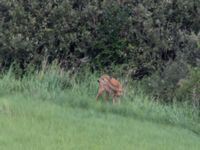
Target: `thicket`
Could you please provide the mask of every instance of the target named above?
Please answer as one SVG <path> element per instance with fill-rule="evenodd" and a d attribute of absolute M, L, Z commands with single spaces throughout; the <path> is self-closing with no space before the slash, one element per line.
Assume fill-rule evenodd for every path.
<path fill-rule="evenodd" d="M 107 0 L 19 0 L 15 1 L 11 0 L 0 0 L 0 70 L 2 71 L 9 67 L 14 61 L 17 74 L 23 75 L 29 68 L 40 69 L 44 60 L 50 65 L 55 59 L 63 69 L 70 70 L 78 70 L 86 66 L 92 71 L 103 71 L 108 73 L 121 75 L 133 79 L 141 80 L 147 92 L 151 93 L 167 102 L 171 102 L 174 98 L 180 101 L 186 101 L 198 107 L 200 99 L 199 93 L 200 79 L 200 30 L 200 0 Z"/>

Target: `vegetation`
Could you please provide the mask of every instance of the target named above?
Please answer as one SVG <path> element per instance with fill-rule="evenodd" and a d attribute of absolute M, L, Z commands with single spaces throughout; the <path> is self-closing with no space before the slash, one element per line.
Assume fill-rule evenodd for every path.
<path fill-rule="evenodd" d="M 200 130 L 198 112 L 196 109 L 174 103 L 173 105 L 163 105 L 156 103 L 152 98 L 147 96 L 137 88 L 130 87 L 126 87 L 126 94 L 121 99 L 121 104 L 112 105 L 112 101 L 109 103 L 95 101 L 95 96 L 97 87 L 96 76 L 83 73 L 83 77 L 70 77 L 68 72 L 64 72 L 54 67 L 37 73 L 25 76 L 19 80 L 14 77 L 11 70 L 0 79 L 0 119 L 1 131 L 0 141 L 2 149 L 55 149 L 129 149 L 136 147 L 141 150 L 148 149 L 189 149 L 194 150 L 199 149 Z"/>
<path fill-rule="evenodd" d="M 87 149 L 105 149 L 103 144 L 109 144 L 109 149 L 137 147 L 141 149 L 160 149 L 163 143 L 166 149 L 197 149 L 200 131 L 199 121 L 200 107 L 200 0 L 139 0 L 33 0 L 0 0 L 0 125 L 5 127 L 1 129 L 0 144 L 4 149 L 26 149 L 35 144 L 40 149 L 66 148 L 66 144 L 72 149 L 87 147 Z M 96 103 L 94 99 L 97 88 L 97 79 L 104 72 L 121 80 L 124 89 L 121 105 L 111 105 L 107 103 Z M 102 147 L 95 145 L 85 146 L 94 142 L 100 142 Z M 39 131 L 39 139 L 35 133 Z M 47 126 L 46 130 L 40 126 Z M 77 141 L 81 142 L 78 148 Z M 103 133 L 108 133 L 107 138 Z M 93 135 L 98 136 L 95 140 Z M 141 131 L 140 126 L 144 125 Z M 108 129 L 104 130 L 108 124 Z M 40 139 L 44 142 L 40 144 Z M 79 136 L 74 135 L 78 132 Z M 84 140 L 87 136 L 88 140 Z"/>
<path fill-rule="evenodd" d="M 28 99 L 39 99 L 45 101 L 49 101 L 55 103 L 59 105 L 68 105 L 71 107 L 76 107 L 84 109 L 94 109 L 100 112 L 105 113 L 111 113 L 118 114 L 124 116 L 132 116 L 140 118 L 153 120 L 157 122 L 171 124 L 176 124 L 180 126 L 185 127 L 190 124 L 189 128 L 195 132 L 199 132 L 196 123 L 199 121 L 198 110 L 185 104 L 174 103 L 173 105 L 162 105 L 158 102 L 157 102 L 152 98 L 144 94 L 139 85 L 134 87 L 128 85 L 124 87 L 124 93 L 122 98 L 121 96 L 122 105 L 114 105 L 114 106 L 105 104 L 105 105 L 99 104 L 101 105 L 96 104 L 95 99 L 98 84 L 96 80 L 97 77 L 95 75 L 91 75 L 86 72 L 81 74 L 81 76 L 72 76 L 71 78 L 68 72 L 61 71 L 54 66 L 52 66 L 46 70 L 42 70 L 34 75 L 29 75 L 25 76 L 21 79 L 16 79 L 10 71 L 5 75 L 3 77 L 0 81 L 1 96 L 11 95 L 20 95 Z"/>
<path fill-rule="evenodd" d="M 3 112 L 1 109 L 0 118 L 1 132 L 0 141 L 2 149 L 11 150 L 24 150 L 28 149 L 37 150 L 44 150 L 85 149 L 101 150 L 102 149 L 114 149 L 118 150 L 123 149 L 131 149 L 136 146 L 138 150 L 146 150 L 153 149 L 158 150 L 162 149 L 169 150 L 173 149 L 184 150 L 198 150 L 200 146 L 199 143 L 199 136 L 186 129 L 180 128 L 176 126 L 174 127 L 170 125 L 158 124 L 143 120 L 138 120 L 132 117 L 123 117 L 108 113 L 101 113 L 95 110 L 84 110 L 72 107 L 57 105 L 48 101 L 43 101 L 39 99 L 35 100 L 35 99 L 28 100 L 23 97 L 18 96 L 14 98 L 6 97 L 0 99 L 1 103 L 0 106 L 5 108 Z M 70 100 L 69 97 L 66 101 Z"/>
<path fill-rule="evenodd" d="M 191 101 L 178 97 L 178 93 L 173 93 L 179 89 L 177 85 L 181 79 L 189 78 L 188 71 L 195 68 L 199 69 L 200 49 L 199 37 L 200 21 L 200 1 L 180 0 L 175 1 L 171 0 L 162 0 L 158 1 L 152 0 L 133 1 L 125 0 L 86 0 L 82 1 L 78 0 L 61 0 L 57 1 L 53 0 L 47 1 L 33 0 L 35 1 L 25 0 L 14 1 L 10 0 L 1 0 L 0 5 L 0 65 L 1 72 L 15 62 L 18 76 L 22 75 L 29 70 L 30 66 L 36 69 L 40 69 L 45 59 L 49 65 L 56 59 L 61 67 L 67 70 L 78 70 L 87 66 L 91 72 L 96 71 L 102 71 L 113 75 L 122 76 L 128 75 L 129 78 L 140 80 L 146 78 L 144 84 L 147 89 L 154 89 L 146 92 L 152 93 L 161 100 L 167 102 L 172 102 L 174 98 L 183 101 Z"/>

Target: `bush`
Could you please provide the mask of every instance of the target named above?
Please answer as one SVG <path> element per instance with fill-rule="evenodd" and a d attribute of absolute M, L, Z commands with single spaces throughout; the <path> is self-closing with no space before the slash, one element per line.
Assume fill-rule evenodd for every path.
<path fill-rule="evenodd" d="M 200 105 L 200 68 L 198 67 L 190 67 L 189 72 L 186 78 L 183 79 L 178 82 L 178 87 L 176 91 L 176 96 L 178 100 L 186 100 L 195 107 L 199 107 Z"/>
<path fill-rule="evenodd" d="M 167 101 L 172 101 L 178 80 L 184 77 L 184 73 L 188 69 L 181 69 L 182 63 L 185 66 L 190 65 L 194 67 L 198 66 L 200 62 L 200 53 L 199 48 L 200 34 L 200 12 L 198 9 L 200 5 L 197 1 L 183 0 L 172 1 L 160 0 L 161 1 L 149 0 L 134 1 L 124 0 L 105 0 L 101 1 L 93 0 L 61 0 L 57 1 L 53 0 L 33 0 L 20 0 L 16 1 L 10 0 L 1 0 L 0 5 L 0 70 L 9 69 L 10 65 L 16 62 L 15 70 L 19 77 L 24 75 L 28 71 L 30 66 L 38 70 L 42 69 L 42 63 L 45 59 L 48 64 L 52 64 L 56 59 L 61 68 L 75 72 L 80 72 L 84 68 L 89 68 L 88 70 L 94 72 L 99 71 L 131 77 L 131 79 L 142 80 L 145 76 L 151 84 L 147 87 L 152 87 L 158 97 L 163 97 Z M 174 75 L 174 71 L 178 73 L 178 75 Z"/>
<path fill-rule="evenodd" d="M 194 57 L 199 57 L 199 52 L 197 52 L 197 45 L 198 38 L 196 38 L 199 32 L 199 21 L 197 8 L 200 4 L 196 2 L 192 2 L 188 0 L 180 1 L 161 1 L 157 2 L 144 0 L 139 2 L 107 0 L 101 1 L 81 1 L 77 0 L 43 1 L 38 0 L 32 1 L 21 0 L 16 2 L 9 0 L 2 0 L 0 4 L 0 15 L 2 19 L 0 29 L 1 33 L 0 46 L 0 55 L 1 69 L 5 67 L 9 68 L 10 64 L 14 61 L 18 63 L 21 69 L 25 70 L 30 63 L 37 68 L 40 68 L 42 61 L 46 58 L 50 64 L 56 59 L 60 62 L 61 66 L 65 68 L 81 67 L 87 65 L 94 69 L 100 69 L 111 66 L 128 64 L 129 68 L 134 67 L 133 77 L 140 78 L 146 75 L 149 75 L 158 69 L 163 68 L 168 61 L 176 58 L 178 53 L 183 53 L 189 55 L 186 50 L 189 49 Z"/>
<path fill-rule="evenodd" d="M 142 82 L 144 86 L 144 87 L 148 93 L 152 93 L 155 98 L 160 99 L 168 103 L 173 102 L 173 98 L 174 98 L 176 94 L 175 90 L 177 89 L 177 84 L 179 81 L 179 80 L 184 78 L 187 74 L 187 67 L 184 63 L 180 62 L 173 61 L 168 64 L 167 65 L 163 71 L 157 72 L 151 76 L 144 79 Z"/>

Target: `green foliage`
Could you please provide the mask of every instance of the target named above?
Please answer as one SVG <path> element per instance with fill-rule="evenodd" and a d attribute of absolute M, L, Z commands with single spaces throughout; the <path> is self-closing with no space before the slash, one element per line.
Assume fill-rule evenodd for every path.
<path fill-rule="evenodd" d="M 113 64 L 127 64 L 131 67 L 134 66 L 136 71 L 132 72 L 134 76 L 140 78 L 151 73 L 157 69 L 163 68 L 167 61 L 176 57 L 178 53 L 182 53 L 188 57 L 187 51 L 182 52 L 184 49 L 192 51 L 193 55 L 198 58 L 199 53 L 197 50 L 197 38 L 193 38 L 198 35 L 199 23 L 199 17 L 198 13 L 199 3 L 187 0 L 181 1 L 161 1 L 157 2 L 144 0 L 139 2 L 119 1 L 110 0 L 98 1 L 68 1 L 64 0 L 58 1 L 43 1 L 35 0 L 34 2 L 21 0 L 16 2 L 9 0 L 2 0 L 0 4 L 1 9 L 1 24 L 0 28 L 1 32 L 0 49 L 1 53 L 0 55 L 1 67 L 5 67 L 10 65 L 14 61 L 20 64 L 20 68 L 26 69 L 29 64 L 35 65 L 36 67 L 40 66 L 43 60 L 47 59 L 49 64 L 56 59 L 60 62 L 61 66 L 66 68 L 81 67 L 90 62 L 90 67 L 94 69 L 108 67 Z M 193 37 L 189 36 L 193 34 Z"/>
<path fill-rule="evenodd" d="M 156 94 L 156 97 L 161 97 L 165 101 L 170 102 L 176 94 L 177 83 L 180 79 L 184 78 L 187 71 L 187 67 L 180 67 L 189 65 L 195 67 L 200 65 L 200 53 L 199 46 L 200 36 L 199 32 L 200 26 L 200 1 L 180 0 L 175 1 L 171 0 L 162 0 L 158 1 L 152 0 L 131 1 L 127 0 L 105 0 L 101 1 L 97 0 L 61 0 L 57 1 L 53 0 L 48 1 L 34 0 L 20 0 L 16 1 L 10 0 L 1 0 L 0 5 L 0 72 L 10 68 L 11 64 L 15 64 L 13 67 L 19 78 L 31 70 L 42 70 L 44 59 L 47 65 L 51 64 L 56 60 L 60 67 L 72 73 L 77 72 L 81 73 L 85 68 L 93 72 L 97 71 L 106 72 L 112 75 L 118 74 L 135 79 L 139 79 L 148 78 L 149 92 Z"/>
<path fill-rule="evenodd" d="M 180 100 L 189 100 L 188 102 L 193 104 L 195 107 L 199 107 L 200 105 L 200 68 L 190 68 L 189 71 L 188 76 L 185 78 L 179 81 L 178 84 L 179 87 L 177 89 L 177 98 Z"/>
<path fill-rule="evenodd" d="M 179 81 L 187 76 L 188 68 L 184 62 L 179 61 L 170 61 L 162 72 L 157 72 L 151 76 L 144 79 L 142 82 L 147 93 L 152 93 L 154 97 L 164 100 L 162 101 L 168 103 L 173 102 L 174 99 L 176 95 L 176 91 L 177 87 Z"/>

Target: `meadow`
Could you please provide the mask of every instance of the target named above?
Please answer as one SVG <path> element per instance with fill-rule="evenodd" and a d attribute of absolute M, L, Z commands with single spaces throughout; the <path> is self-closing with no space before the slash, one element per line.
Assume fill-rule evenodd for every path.
<path fill-rule="evenodd" d="M 64 71 L 60 70 L 55 67 L 51 67 L 48 69 L 26 75 L 22 78 L 16 79 L 11 70 L 1 76 L 0 83 L 0 149 L 4 150 L 41 150 L 59 150 L 70 149 L 68 150 L 87 149 L 99 150 L 104 149 L 115 149 L 162 150 L 174 149 L 183 150 L 198 150 L 200 147 L 200 128 L 199 111 L 186 104 L 180 104 L 176 103 L 169 105 L 161 104 L 151 97 L 145 94 L 140 87 L 131 83 L 126 85 L 124 93 L 121 99 L 121 104 L 112 104 L 111 99 L 108 104 L 101 98 L 99 102 L 95 101 L 97 89 L 97 74 L 90 74 L 86 72 L 81 75 L 76 76 Z"/>

